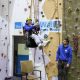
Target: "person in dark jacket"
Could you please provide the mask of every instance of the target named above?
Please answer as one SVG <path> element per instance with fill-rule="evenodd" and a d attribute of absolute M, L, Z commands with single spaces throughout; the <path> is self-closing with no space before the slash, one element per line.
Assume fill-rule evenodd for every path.
<path fill-rule="evenodd" d="M 68 76 L 66 75 L 68 75 L 68 71 L 71 63 L 72 61 L 72 49 L 69 43 L 69 41 L 66 37 L 66 39 L 64 39 L 62 44 L 60 45 L 59 46 L 57 52 L 56 59 L 58 67 L 58 80 L 68 80 Z"/>
<path fill-rule="evenodd" d="M 48 42 L 49 44 L 49 39 L 48 41 L 44 41 L 41 37 L 42 36 L 38 35 L 38 33 L 40 29 L 38 23 L 37 25 L 33 24 L 32 23 L 32 19 L 30 18 L 29 17 L 26 21 L 24 28 L 23 26 L 24 33 L 27 37 L 27 39 L 28 41 L 26 42 L 31 42 L 29 43 L 34 45 L 30 45 L 34 47 L 41 46 L 46 46 L 47 44 Z M 31 40 L 28 40 L 29 39 Z M 34 41 L 36 42 L 33 42 Z M 37 44 L 34 44 L 35 43 Z"/>

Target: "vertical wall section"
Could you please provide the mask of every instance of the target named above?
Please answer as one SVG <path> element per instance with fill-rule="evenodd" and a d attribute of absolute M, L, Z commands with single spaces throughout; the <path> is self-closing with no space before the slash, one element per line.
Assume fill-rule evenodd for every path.
<path fill-rule="evenodd" d="M 8 55 L 9 41 L 9 26 L 8 22 L 9 18 L 8 11 L 8 7 L 9 3 L 8 5 L 8 0 L 4 1 L 6 0 L 0 0 L 0 80 L 4 80 L 6 76 L 7 78 L 8 74 Z"/>

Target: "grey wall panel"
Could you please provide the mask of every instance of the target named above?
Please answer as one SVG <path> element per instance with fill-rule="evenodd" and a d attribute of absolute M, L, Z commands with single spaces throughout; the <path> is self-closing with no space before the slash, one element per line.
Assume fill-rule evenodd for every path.
<path fill-rule="evenodd" d="M 0 25 L 1 23 L 0 28 L 0 80 L 4 80 L 6 76 L 7 78 L 8 74 L 7 72 L 9 70 L 7 69 L 8 65 L 8 48 L 9 40 L 9 36 L 8 23 L 5 18 L 2 17 L 4 16 L 0 16 Z M 6 25 L 6 26 L 5 27 L 5 25 Z"/>

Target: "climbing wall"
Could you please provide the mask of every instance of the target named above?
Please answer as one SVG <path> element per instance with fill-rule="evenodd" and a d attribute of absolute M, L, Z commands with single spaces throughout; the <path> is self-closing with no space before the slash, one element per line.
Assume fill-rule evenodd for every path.
<path fill-rule="evenodd" d="M 0 80 L 4 80 L 5 77 L 8 76 L 8 50 L 9 40 L 9 36 L 8 23 L 6 20 L 1 17 L 0 18 Z"/>
<path fill-rule="evenodd" d="M 8 53 L 9 39 L 9 32 L 8 19 L 8 0 L 0 0 L 0 80 L 4 80 L 6 76 L 7 78 L 8 75 Z"/>
<path fill-rule="evenodd" d="M 48 57 L 49 57 L 50 61 L 48 65 L 46 65 L 46 71 L 49 79 L 51 79 L 53 76 L 57 77 L 57 75 L 58 73 L 57 73 L 57 65 L 56 65 L 56 61 L 55 61 L 56 60 L 56 51 L 59 44 L 59 33 L 51 33 L 48 35 L 48 39 L 50 40 L 50 44 L 44 48 L 45 53 L 47 54 Z M 61 41 L 61 38 L 60 38 L 60 41 Z M 61 36 L 60 36 L 61 37 Z M 56 37 L 56 38 L 55 38 Z M 55 44 L 56 43 L 56 44 Z"/>
<path fill-rule="evenodd" d="M 80 25 L 79 27 L 80 23 L 80 0 L 64 0 L 63 5 L 63 14 L 64 12 L 63 17 L 63 28 L 62 32 L 63 34 L 63 38 L 68 37 L 70 40 L 71 45 L 73 48 L 73 58 L 71 68 L 69 72 L 69 78 L 68 76 L 69 80 L 80 80 L 80 36 L 79 38 L 80 34 Z"/>
<path fill-rule="evenodd" d="M 41 32 L 44 33 L 44 38 L 45 36 L 46 40 L 50 40 L 50 42 L 45 48 L 44 46 L 44 51 L 46 55 L 47 55 L 50 60 L 50 62 L 45 66 L 46 70 L 46 73 L 48 77 L 48 80 L 57 80 L 58 71 L 57 70 L 56 59 L 55 61 L 56 57 L 56 51 L 59 45 L 62 41 L 62 21 L 63 7 L 63 0 L 39 0 L 39 18 L 40 22 Z M 59 23 L 56 27 L 54 23 L 58 22 L 56 23 L 58 23 L 59 20 Z M 53 23 L 54 25 L 52 25 Z"/>

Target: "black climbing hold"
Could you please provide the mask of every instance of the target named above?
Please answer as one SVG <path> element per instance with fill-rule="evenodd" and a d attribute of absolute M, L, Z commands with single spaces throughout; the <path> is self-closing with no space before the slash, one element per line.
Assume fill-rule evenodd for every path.
<path fill-rule="evenodd" d="M 39 56 L 39 61 L 41 59 Z"/>
<path fill-rule="evenodd" d="M 4 7 L 4 5 L 1 6 Z"/>
<path fill-rule="evenodd" d="M 76 12 L 79 12 L 79 8 L 78 9 L 77 7 Z"/>
<path fill-rule="evenodd" d="M 0 71 L 1 73 L 1 68 Z"/>
<path fill-rule="evenodd" d="M 2 52 L 1 56 L 3 57 L 4 54 Z"/>
<path fill-rule="evenodd" d="M 24 8 L 25 13 L 27 10 L 27 8 Z"/>
<path fill-rule="evenodd" d="M 6 70 L 6 74 L 8 71 L 9 70 Z"/>
<path fill-rule="evenodd" d="M 43 14 L 43 12 L 40 13 Z"/>
<path fill-rule="evenodd" d="M 48 55 L 51 56 L 51 54 Z"/>
<path fill-rule="evenodd" d="M 1 21 L 4 22 L 4 20 Z"/>
<path fill-rule="evenodd" d="M 61 5 L 61 3 L 58 4 Z"/>
<path fill-rule="evenodd" d="M 28 8 L 31 8 L 31 6 L 28 6 Z"/>
<path fill-rule="evenodd" d="M 76 17 L 75 19 L 76 23 L 78 21 L 78 17 Z"/>
<path fill-rule="evenodd" d="M 5 24 L 5 28 L 7 25 L 8 24 Z"/>

